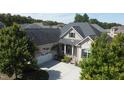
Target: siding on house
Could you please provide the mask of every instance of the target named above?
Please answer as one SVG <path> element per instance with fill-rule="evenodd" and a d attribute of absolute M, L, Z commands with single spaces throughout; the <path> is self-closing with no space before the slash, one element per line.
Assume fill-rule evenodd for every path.
<path fill-rule="evenodd" d="M 81 45 L 81 48 L 84 49 L 88 49 L 88 51 L 91 47 L 91 45 L 92 41 L 89 39 Z"/>
<path fill-rule="evenodd" d="M 55 56 L 56 52 L 55 51 L 51 51 L 51 49 L 54 45 L 59 44 L 57 42 L 55 43 L 51 43 L 37 46 L 38 50 L 36 51 L 36 55 L 35 56 L 37 57 L 41 55 L 43 55 L 49 53 L 53 53 Z"/>

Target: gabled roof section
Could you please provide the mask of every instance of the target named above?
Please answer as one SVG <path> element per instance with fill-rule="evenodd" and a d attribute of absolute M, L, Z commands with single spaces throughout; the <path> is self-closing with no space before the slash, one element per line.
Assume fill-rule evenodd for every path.
<path fill-rule="evenodd" d="M 76 46 L 80 45 L 88 41 L 89 40 L 91 40 L 93 43 L 94 41 L 97 37 L 98 36 L 91 35 L 89 36 L 88 36 L 79 42 Z M 112 39 L 112 37 L 111 37 L 108 35 L 107 34 L 108 41 L 111 41 Z"/>
<path fill-rule="evenodd" d="M 94 42 L 93 38 L 89 36 L 86 37 L 86 38 L 79 42 L 79 43 L 75 46 L 80 45 L 88 41 L 88 40 L 92 40 L 90 41 Z"/>
<path fill-rule="evenodd" d="M 77 31 L 81 36 L 85 38 L 86 37 L 92 35 L 97 36 L 102 32 L 104 32 L 104 29 L 101 27 L 95 24 L 90 24 L 86 22 L 82 23 L 84 22 L 79 22 L 81 23 L 70 23 L 64 26 L 61 30 L 61 35 L 62 37 L 64 33 L 65 34 L 68 30 L 68 29 L 72 27 L 76 30 L 77 30 Z"/>
<path fill-rule="evenodd" d="M 64 33 L 59 37 L 62 38 L 68 33 L 72 30 L 74 29 L 81 39 L 82 38 L 83 34 L 80 28 L 81 27 L 75 26 L 70 27 L 65 33 Z"/>
<path fill-rule="evenodd" d="M 83 37 L 85 37 L 84 33 L 82 32 L 80 27 L 78 26 L 73 26 L 74 29 Z"/>

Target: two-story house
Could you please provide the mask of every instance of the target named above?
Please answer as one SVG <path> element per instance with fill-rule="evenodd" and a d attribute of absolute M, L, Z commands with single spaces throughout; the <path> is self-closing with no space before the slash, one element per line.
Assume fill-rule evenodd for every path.
<path fill-rule="evenodd" d="M 64 54 L 65 55 L 71 56 L 72 58 L 72 62 L 79 62 L 82 56 L 83 57 L 88 57 L 89 52 L 90 54 L 91 43 L 94 41 L 95 37 L 99 36 L 103 31 L 104 33 L 104 29 L 96 24 L 90 24 L 86 22 L 84 23 L 70 23 L 66 25 L 61 29 L 61 33 L 60 40 L 59 42 L 61 46 L 61 50 Z"/>
<path fill-rule="evenodd" d="M 55 51 L 51 51 L 52 47 L 59 44 L 60 48 L 60 52 L 71 57 L 72 57 L 72 62 L 79 62 L 82 56 L 83 57 L 88 57 L 89 52 L 90 54 L 91 43 L 94 42 L 95 37 L 99 36 L 102 32 L 105 32 L 105 30 L 101 27 L 96 24 L 90 24 L 86 22 L 85 23 L 81 22 L 83 23 L 70 23 L 66 25 L 64 25 L 60 30 L 60 26 L 48 27 L 50 26 L 45 26 L 41 23 L 26 24 L 22 24 L 21 26 L 27 33 L 27 37 L 29 37 L 29 39 L 37 45 L 38 51 L 36 51 L 36 58 L 38 59 L 38 63 L 43 63 L 52 59 L 53 59 L 53 55 L 56 54 Z M 1 26 L 3 27 L 3 24 L 1 23 L 0 22 Z"/>

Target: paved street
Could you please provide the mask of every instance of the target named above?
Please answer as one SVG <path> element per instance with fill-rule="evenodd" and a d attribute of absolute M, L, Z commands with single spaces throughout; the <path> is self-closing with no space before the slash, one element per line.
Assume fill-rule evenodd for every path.
<path fill-rule="evenodd" d="M 80 68 L 71 64 L 67 64 L 62 62 L 54 61 L 50 61 L 46 63 L 41 66 L 41 68 L 48 68 L 49 78 L 51 80 L 79 80 L 80 74 Z"/>

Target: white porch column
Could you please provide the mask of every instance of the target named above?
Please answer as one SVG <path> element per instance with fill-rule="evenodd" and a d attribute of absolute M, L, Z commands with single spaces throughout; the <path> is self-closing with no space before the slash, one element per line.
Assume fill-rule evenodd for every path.
<path fill-rule="evenodd" d="M 80 61 L 81 59 L 82 50 L 81 47 L 78 47 L 77 50 L 77 60 Z"/>
<path fill-rule="evenodd" d="M 74 55 L 74 46 L 72 46 L 72 58 Z"/>
<path fill-rule="evenodd" d="M 86 48 L 87 57 L 88 59 L 88 50 Z"/>
<path fill-rule="evenodd" d="M 66 55 L 66 44 L 64 44 L 64 55 Z"/>

